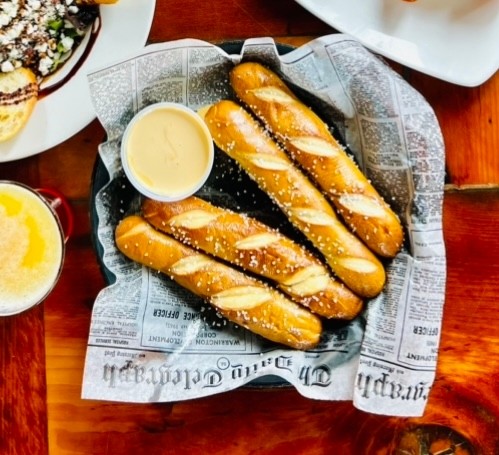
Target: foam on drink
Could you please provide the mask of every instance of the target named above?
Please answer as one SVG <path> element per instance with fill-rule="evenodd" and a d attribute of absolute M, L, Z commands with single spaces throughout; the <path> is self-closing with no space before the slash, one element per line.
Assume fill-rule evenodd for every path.
<path fill-rule="evenodd" d="M 53 287 L 59 275 L 62 262 L 64 243 L 60 227 L 52 211 L 38 195 L 23 186 L 10 183 L 0 182 L 0 315 L 6 315 L 18 313 L 40 302 Z"/>

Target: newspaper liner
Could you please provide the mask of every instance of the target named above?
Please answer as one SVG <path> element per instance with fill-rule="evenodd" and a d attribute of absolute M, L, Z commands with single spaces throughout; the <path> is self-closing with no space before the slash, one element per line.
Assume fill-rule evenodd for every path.
<path fill-rule="evenodd" d="M 210 43 L 189 39 L 147 46 L 140 54 L 89 75 L 90 90 L 99 120 L 107 130 L 107 141 L 99 146 L 100 157 L 110 177 L 95 195 L 97 248 L 106 274 L 114 283 L 102 290 L 95 301 L 88 343 L 82 391 L 82 398 L 135 402 L 161 402 L 185 400 L 220 393 L 245 385 L 268 386 L 294 386 L 303 396 L 324 400 L 352 400 L 357 408 L 374 413 L 397 416 L 422 416 L 435 374 L 445 290 L 446 263 L 442 229 L 442 209 L 445 159 L 443 141 L 435 115 L 426 101 L 386 64 L 349 37 L 337 34 L 320 38 L 280 56 L 275 42 L 269 38 L 247 39 L 240 53 L 231 55 Z M 406 230 L 406 245 L 394 260 L 387 262 L 388 283 L 382 294 L 367 303 L 364 313 L 350 323 L 326 322 L 321 344 L 311 352 L 298 352 L 272 344 L 220 318 L 212 309 L 163 275 L 127 260 L 114 246 L 114 227 L 126 214 L 139 212 L 140 197 L 130 186 L 123 173 L 119 158 L 120 137 L 133 114 L 152 102 L 169 101 L 182 103 L 196 109 L 232 95 L 228 80 L 228 70 L 242 59 L 261 61 L 285 76 L 302 98 L 311 105 L 333 127 L 372 182 L 399 215 Z M 212 177 L 198 195 L 215 203 L 246 212 L 286 231 L 290 230 L 282 216 L 242 172 L 220 153 Z"/>

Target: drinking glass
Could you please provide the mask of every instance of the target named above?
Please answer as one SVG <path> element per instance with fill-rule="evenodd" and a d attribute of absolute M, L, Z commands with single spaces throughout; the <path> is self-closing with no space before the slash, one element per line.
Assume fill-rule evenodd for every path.
<path fill-rule="evenodd" d="M 9 316 L 23 312 L 44 301 L 53 289 L 61 274 L 64 261 L 66 243 L 73 231 L 73 213 L 67 200 L 59 191 L 47 188 L 34 189 L 22 183 L 5 180 L 0 180 L 0 251 L 0 316 Z"/>

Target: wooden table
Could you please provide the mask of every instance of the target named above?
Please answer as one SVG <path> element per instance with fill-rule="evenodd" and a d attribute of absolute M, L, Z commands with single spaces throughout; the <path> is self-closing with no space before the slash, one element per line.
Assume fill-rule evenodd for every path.
<path fill-rule="evenodd" d="M 438 434 L 425 425 L 439 424 L 457 431 L 471 443 L 476 454 L 497 455 L 499 451 L 499 245 L 497 238 L 499 217 L 499 74 L 476 89 L 459 87 L 393 64 L 394 68 L 429 100 L 441 124 L 446 144 L 448 181 L 444 206 L 444 230 L 448 259 L 448 276 L 445 311 L 437 376 L 425 415 L 420 418 L 392 418 L 365 414 L 346 402 L 324 402 L 305 399 L 292 390 L 239 390 L 218 396 L 174 404 L 137 405 L 80 400 L 80 392 L 87 337 L 93 301 L 105 283 L 99 269 L 91 242 L 89 218 L 89 192 L 92 170 L 104 132 L 97 120 L 67 141 L 40 155 L 0 165 L 0 179 L 12 179 L 36 186 L 56 187 L 69 197 L 76 216 L 75 231 L 68 245 L 64 269 L 57 287 L 44 304 L 24 314 L 0 320 L 0 454 L 109 454 L 170 453 L 357 454 L 417 453 L 400 451 L 402 434 L 425 438 L 425 434 Z M 158 0 L 149 43 L 191 37 L 217 42 L 259 36 L 274 36 L 277 41 L 298 45 L 316 36 L 335 32 L 290 0 L 185 1 Z M 436 444 L 431 450 L 442 455 L 444 446 Z M 454 453 L 468 453 L 463 446 Z M 440 439 L 451 433 L 445 428 Z"/>

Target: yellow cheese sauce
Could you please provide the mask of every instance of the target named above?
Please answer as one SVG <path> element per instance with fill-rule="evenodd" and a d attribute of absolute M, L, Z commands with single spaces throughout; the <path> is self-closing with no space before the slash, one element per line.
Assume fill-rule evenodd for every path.
<path fill-rule="evenodd" d="M 21 186 L 0 182 L 0 243 L 0 314 L 11 314 L 19 312 L 39 302 L 52 287 L 59 274 L 63 253 L 63 242 L 58 224 L 49 208 L 38 197 L 29 190 Z"/>
<path fill-rule="evenodd" d="M 211 138 L 194 112 L 187 112 L 176 106 L 167 106 L 157 108 L 139 116 L 130 127 L 123 145 L 128 167 L 140 184 L 151 192 L 173 198 L 191 192 L 197 188 L 211 166 L 212 158 L 212 142 Z"/>

